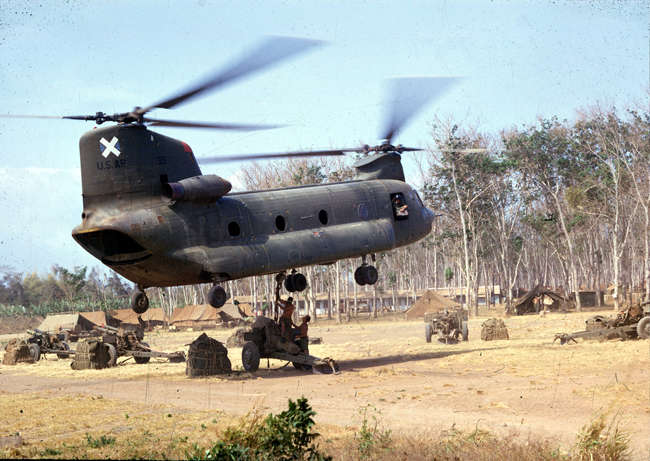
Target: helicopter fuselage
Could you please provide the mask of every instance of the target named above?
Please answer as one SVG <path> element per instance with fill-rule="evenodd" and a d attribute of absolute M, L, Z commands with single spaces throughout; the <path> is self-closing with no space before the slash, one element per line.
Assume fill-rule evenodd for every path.
<path fill-rule="evenodd" d="M 87 251 L 116 272 L 142 287 L 173 286 L 217 282 L 273 273 L 386 251 L 418 241 L 431 231 L 432 215 L 411 186 L 399 179 L 370 179 L 227 194 L 212 200 L 171 200 L 163 198 L 163 189 L 188 178 L 202 178 L 191 149 L 186 144 L 151 131 L 141 126 L 120 125 L 89 131 L 80 141 L 84 209 L 82 223 L 73 229 L 73 236 Z M 406 203 L 406 212 L 397 212 L 394 202 L 397 196 Z"/>

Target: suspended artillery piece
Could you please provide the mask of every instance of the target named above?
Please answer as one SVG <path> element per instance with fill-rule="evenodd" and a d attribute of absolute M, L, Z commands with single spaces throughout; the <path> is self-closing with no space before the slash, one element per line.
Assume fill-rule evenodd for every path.
<path fill-rule="evenodd" d="M 596 316 L 591 318 L 586 321 L 587 329 L 583 331 L 570 334 L 557 333 L 553 341 L 560 340 L 560 344 L 564 345 L 579 338 L 588 339 L 596 339 L 601 340 L 619 338 L 622 340 L 633 339 L 648 339 L 650 336 L 650 301 L 646 301 L 634 306 L 633 306 L 622 312 L 613 318 L 608 318 L 601 316 Z"/>
<path fill-rule="evenodd" d="M 458 309 L 454 310 L 450 313 L 446 307 L 443 312 L 426 313 L 424 317 L 425 327 L 425 339 L 427 343 L 430 343 L 433 336 L 438 336 L 438 342 L 442 344 L 456 344 L 461 336 L 463 341 L 468 341 L 468 311 L 463 309 Z"/>
<path fill-rule="evenodd" d="M 273 320 L 265 317 L 258 317 L 252 327 L 252 331 L 243 333 L 245 342 L 242 351 L 242 364 L 245 371 L 254 372 L 258 370 L 261 358 L 274 359 L 291 362 L 297 370 L 311 370 L 316 374 L 340 374 L 338 365 L 333 359 L 327 358 L 323 359 L 300 352 L 298 345 L 290 342 L 281 335 L 280 328 Z"/>
<path fill-rule="evenodd" d="M 71 351 L 67 342 L 61 341 L 57 335 L 51 334 L 35 328 L 26 330 L 28 334 L 33 335 L 27 340 L 30 356 L 33 358 L 34 362 L 38 362 L 42 354 L 52 353 L 57 355 L 58 358 L 63 359 L 74 355 L 75 351 Z"/>
<path fill-rule="evenodd" d="M 185 353 L 181 351 L 170 353 L 152 350 L 147 343 L 142 341 L 144 337 L 143 331 L 139 329 L 134 331 L 126 330 L 109 326 L 101 327 L 95 326 L 92 328 L 102 333 L 102 340 L 108 352 L 109 357 L 108 366 L 115 366 L 119 357 L 133 357 L 136 363 L 141 364 L 145 364 L 149 362 L 151 358 L 159 358 L 168 359 L 172 363 L 186 362 Z"/>

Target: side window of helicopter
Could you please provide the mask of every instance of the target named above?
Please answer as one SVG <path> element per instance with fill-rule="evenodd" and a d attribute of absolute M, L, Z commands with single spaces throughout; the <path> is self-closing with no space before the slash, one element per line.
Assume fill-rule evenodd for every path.
<path fill-rule="evenodd" d="M 281 232 L 285 231 L 287 222 L 285 217 L 281 215 L 278 215 L 275 220 L 275 224 L 277 229 Z"/>
<path fill-rule="evenodd" d="M 230 221 L 227 227 L 229 235 L 233 238 L 237 238 L 241 235 L 241 231 L 240 227 L 238 223 L 234 221 Z"/>
<path fill-rule="evenodd" d="M 391 203 L 393 211 L 394 219 L 396 221 L 409 220 L 409 213 L 408 206 L 402 193 L 395 193 L 390 195 Z"/>

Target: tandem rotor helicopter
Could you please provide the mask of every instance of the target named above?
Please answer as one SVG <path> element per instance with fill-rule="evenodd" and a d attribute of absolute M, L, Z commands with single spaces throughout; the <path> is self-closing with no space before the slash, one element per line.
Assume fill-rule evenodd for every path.
<path fill-rule="evenodd" d="M 390 145 L 393 136 L 418 109 L 454 81 L 455 77 L 430 77 L 393 79 L 395 93 L 382 144 L 374 147 L 237 156 L 205 159 L 200 162 L 335 155 L 357 152 L 367 155 L 355 163 L 356 178 L 349 181 L 266 190 L 231 193 L 231 184 L 218 175 L 203 175 L 192 150 L 185 142 L 153 132 L 146 126 L 245 130 L 269 127 L 161 120 L 146 117 L 154 109 L 168 109 L 317 45 L 318 41 L 285 37 L 270 37 L 260 48 L 201 84 L 161 102 L 125 113 L 54 117 L 114 124 L 86 132 L 80 139 L 80 157 L 83 197 L 82 222 L 72 230 L 72 236 L 84 249 L 111 269 L 136 284 L 137 289 L 131 300 L 131 307 L 138 314 L 145 313 L 149 304 L 145 288 L 213 283 L 208 295 L 208 303 L 215 308 L 222 307 L 228 298 L 221 282 L 247 277 L 276 273 L 286 274 L 285 287 L 289 292 L 302 291 L 307 287 L 306 277 L 296 270 L 305 266 L 330 264 L 342 259 L 360 257 L 361 263 L 354 273 L 355 283 L 374 285 L 378 279 L 377 269 L 367 260 L 374 261 L 376 253 L 411 244 L 423 238 L 430 232 L 434 216 L 424 205 L 416 190 L 406 183 L 400 153 L 421 149 Z M 425 82 L 429 90 L 424 95 L 418 82 Z"/>

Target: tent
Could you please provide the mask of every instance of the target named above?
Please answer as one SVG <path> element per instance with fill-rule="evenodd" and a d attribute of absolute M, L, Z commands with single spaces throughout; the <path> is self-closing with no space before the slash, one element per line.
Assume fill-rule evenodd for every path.
<path fill-rule="evenodd" d="M 539 311 L 539 305 L 536 307 L 535 299 L 541 300 L 542 303 L 547 310 L 559 310 L 561 306 L 566 307 L 567 301 L 564 297 L 548 289 L 541 285 L 537 285 L 532 289 L 521 297 L 514 301 L 514 311 L 516 315 L 522 315 L 526 313 L 533 313 Z"/>
<path fill-rule="evenodd" d="M 38 327 L 39 330 L 51 333 L 55 333 L 58 326 L 63 326 L 69 328 L 79 325 L 81 326 L 83 330 L 92 330 L 93 326 L 98 325 L 106 324 L 106 317 L 105 312 L 100 311 L 98 312 L 84 312 L 69 314 L 64 314 L 48 315 Z"/>
<path fill-rule="evenodd" d="M 169 325 L 178 328 L 212 328 L 216 327 L 216 324 L 221 322 L 221 318 L 217 315 L 217 311 L 218 310 L 207 304 L 202 305 L 187 305 L 182 308 L 175 308 Z"/>
<path fill-rule="evenodd" d="M 424 295 L 413 304 L 405 313 L 405 319 L 410 320 L 424 317 L 425 313 L 432 312 L 439 312 L 444 310 L 445 308 L 450 309 L 462 309 L 461 305 L 444 297 L 435 291 L 431 290 L 427 290 Z"/>
<path fill-rule="evenodd" d="M 126 329 L 134 329 L 140 326 L 138 318 L 139 316 L 148 326 L 153 327 L 157 326 L 162 327 L 168 319 L 167 319 L 162 308 L 149 308 L 145 313 L 140 315 L 135 313 L 132 309 L 113 310 L 108 312 L 110 316 L 119 321 L 119 327 Z"/>

